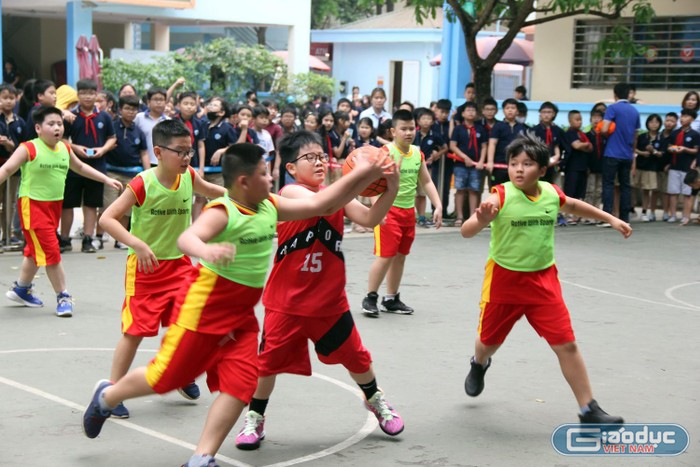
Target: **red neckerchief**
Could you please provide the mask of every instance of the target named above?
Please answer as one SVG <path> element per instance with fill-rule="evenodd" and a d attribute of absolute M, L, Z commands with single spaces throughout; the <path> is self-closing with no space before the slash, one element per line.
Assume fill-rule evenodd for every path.
<path fill-rule="evenodd" d="M 191 139 L 191 143 L 194 147 L 195 141 L 194 130 L 193 126 L 192 119 L 188 120 L 184 120 L 184 119 L 181 114 L 178 114 L 179 118 L 187 127 L 189 131 Z"/>
<path fill-rule="evenodd" d="M 545 142 L 547 146 L 551 148 L 552 140 L 552 132 L 551 127 L 546 127 L 545 130 Z"/>
<path fill-rule="evenodd" d="M 332 145 L 331 140 L 329 134 L 326 135 L 326 139 L 327 147 L 329 152 L 329 156 L 332 156 L 333 154 L 332 149 Z"/>
<path fill-rule="evenodd" d="M 464 125 L 467 130 L 467 134 L 469 138 L 468 149 L 474 148 L 475 153 L 478 157 L 478 141 L 475 128 L 474 126 L 468 126 L 465 121 Z"/>
<path fill-rule="evenodd" d="M 578 130 L 577 129 L 577 133 L 580 140 L 581 141 L 585 143 L 590 143 L 590 141 L 587 137 L 582 131 Z"/>
<path fill-rule="evenodd" d="M 681 147 L 679 146 L 683 146 L 683 141 L 685 133 L 685 130 L 681 129 L 678 133 L 675 140 L 675 145 Z M 678 151 L 673 151 L 672 154 L 672 165 L 676 166 Z"/>
<path fill-rule="evenodd" d="M 89 132 L 91 132 L 94 139 L 95 144 L 97 144 L 98 140 L 96 128 L 93 120 L 98 116 L 98 113 L 93 111 L 90 115 L 86 115 L 81 109 L 78 114 L 85 119 L 85 135 L 89 135 Z"/>

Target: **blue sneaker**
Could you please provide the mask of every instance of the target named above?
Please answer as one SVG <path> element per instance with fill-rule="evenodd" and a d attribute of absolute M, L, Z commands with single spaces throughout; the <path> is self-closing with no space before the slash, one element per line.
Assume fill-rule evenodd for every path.
<path fill-rule="evenodd" d="M 193 455 L 187 463 L 182 465 L 182 467 L 219 467 L 219 466 L 213 456 L 207 455 Z"/>
<path fill-rule="evenodd" d="M 73 309 L 72 296 L 67 293 L 63 292 L 57 295 L 57 301 L 56 316 L 61 317 L 72 317 Z"/>
<path fill-rule="evenodd" d="M 12 288 L 6 292 L 6 297 L 14 301 L 22 304 L 28 307 L 42 307 L 44 303 L 33 294 L 33 284 L 27 287 L 22 287 L 17 284 L 17 282 L 14 282 Z"/>
<path fill-rule="evenodd" d="M 128 419 L 130 416 L 128 409 L 125 407 L 123 403 L 119 403 L 111 412 L 111 416 L 114 418 L 124 419 Z"/>
<path fill-rule="evenodd" d="M 92 398 L 83 415 L 83 430 L 86 436 L 92 439 L 98 436 L 106 419 L 110 417 L 111 413 L 109 410 L 101 410 L 98 399 L 103 390 L 113 385 L 109 380 L 101 380 L 96 383 Z"/>
<path fill-rule="evenodd" d="M 185 399 L 192 400 L 197 400 L 200 396 L 200 390 L 198 386 L 195 382 L 193 382 L 177 390 Z"/>

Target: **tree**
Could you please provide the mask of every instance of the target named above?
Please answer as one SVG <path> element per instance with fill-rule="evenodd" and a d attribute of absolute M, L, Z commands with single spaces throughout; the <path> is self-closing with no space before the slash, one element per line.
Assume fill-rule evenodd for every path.
<path fill-rule="evenodd" d="M 631 9 L 635 22 L 647 23 L 655 14 L 648 0 L 446 0 L 448 7 L 448 20 L 459 21 L 461 27 L 469 61 L 471 65 L 478 98 L 480 102 L 490 95 L 493 70 L 522 28 L 545 23 L 568 17 L 587 15 L 595 16 L 613 21 L 621 18 L 623 11 Z M 623 56 L 627 57 L 643 53 L 643 48 L 633 43 L 631 32 L 626 25 L 618 23 L 613 25 L 612 34 L 599 43 L 599 57 L 609 58 Z M 476 45 L 477 33 L 498 21 L 507 26 L 507 32 L 497 43 L 488 56 L 483 58 L 478 55 Z M 420 23 L 429 16 L 435 19 L 438 9 L 444 5 L 442 0 L 410 0 L 408 3 L 415 8 L 416 20 Z M 361 0 L 360 4 L 384 4 L 387 0 Z"/>
<path fill-rule="evenodd" d="M 311 29 L 324 29 L 329 27 L 335 22 L 343 24 L 372 16 L 374 8 L 374 6 L 370 1 L 363 5 L 358 3 L 357 0 L 312 0 L 311 10 L 312 10 Z M 389 0 L 389 4 L 394 2 Z"/>

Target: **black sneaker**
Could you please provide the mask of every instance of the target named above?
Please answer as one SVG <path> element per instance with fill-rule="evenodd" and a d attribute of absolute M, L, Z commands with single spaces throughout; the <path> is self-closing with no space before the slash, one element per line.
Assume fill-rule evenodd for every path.
<path fill-rule="evenodd" d="M 66 239 L 59 237 L 59 249 L 61 253 L 67 252 L 68 251 L 72 251 L 72 244 L 70 238 Z"/>
<path fill-rule="evenodd" d="M 412 314 L 415 310 L 403 303 L 400 299 L 400 295 L 401 294 L 397 293 L 394 298 L 390 299 L 384 297 L 380 305 L 380 311 L 384 312 L 400 314 Z"/>
<path fill-rule="evenodd" d="M 379 317 L 379 310 L 377 306 L 378 296 L 377 292 L 369 292 L 362 302 L 362 312 L 366 315 L 370 317 Z"/>
<path fill-rule="evenodd" d="M 94 253 L 97 251 L 96 250 L 92 242 L 93 242 L 92 238 L 89 236 L 84 236 L 82 240 L 82 245 L 81 252 L 86 253 Z"/>
<path fill-rule="evenodd" d="M 100 250 L 104 249 L 104 241 L 102 236 L 96 236 L 96 239 L 94 239 L 98 242 L 98 246 L 97 249 Z"/>
<path fill-rule="evenodd" d="M 484 377 L 487 370 L 491 364 L 491 358 L 489 358 L 485 366 L 483 366 L 475 361 L 473 356 L 470 361 L 471 368 L 465 380 L 465 390 L 468 395 L 472 397 L 478 396 L 484 390 Z"/>
<path fill-rule="evenodd" d="M 612 424 L 623 424 L 624 422 L 623 418 L 619 416 L 610 415 L 601 408 L 595 400 L 592 400 L 588 405 L 590 410 L 584 414 L 579 414 L 580 423 Z"/>

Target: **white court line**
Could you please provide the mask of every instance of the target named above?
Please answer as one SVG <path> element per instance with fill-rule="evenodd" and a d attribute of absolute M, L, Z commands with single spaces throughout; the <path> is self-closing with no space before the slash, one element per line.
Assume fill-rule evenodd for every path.
<path fill-rule="evenodd" d="M 665 291 L 665 296 L 671 300 L 684 305 L 690 307 L 694 309 L 700 310 L 700 306 L 691 304 L 681 300 L 674 297 L 672 293 L 676 290 L 685 287 L 693 285 L 700 285 L 700 282 L 692 282 L 690 283 L 681 284 L 673 287 L 669 288 Z"/>
<path fill-rule="evenodd" d="M 321 451 L 297 458 L 268 465 L 267 467 L 286 467 L 322 458 L 338 452 L 359 442 L 375 430 L 378 424 L 373 414 L 368 412 L 366 421 L 361 429 L 348 438 L 341 442 Z M 0 376 L 0 383 L 51 401 L 83 413 L 86 407 L 33 387 Z M 194 452 L 196 446 L 187 442 L 125 420 L 109 418 L 108 421 Z M 37 348 L 33 349 L 22 349 L 0 350 L 0 354 L 7 354 L 70 351 L 114 351 L 114 348 Z M 312 376 L 335 385 L 353 394 L 363 401 L 363 396 L 358 389 L 343 382 L 318 373 L 313 373 Z M 238 467 L 253 467 L 253 466 L 219 454 L 216 457 L 217 461 Z M 139 352 L 157 352 L 151 349 L 138 349 Z"/>
<path fill-rule="evenodd" d="M 655 301 L 651 300 L 628 295 L 623 294 L 615 292 L 611 292 L 595 288 L 560 279 L 560 282 L 573 286 L 603 294 L 625 298 L 653 304 L 665 306 L 674 308 L 678 308 L 686 310 L 692 310 L 694 311 L 700 309 L 691 305 L 686 305 L 682 306 L 668 303 Z"/>

